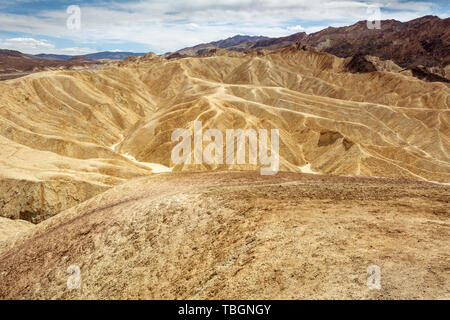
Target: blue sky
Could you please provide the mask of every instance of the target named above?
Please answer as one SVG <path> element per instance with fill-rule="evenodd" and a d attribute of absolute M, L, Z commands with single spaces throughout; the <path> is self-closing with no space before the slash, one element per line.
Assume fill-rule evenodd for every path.
<path fill-rule="evenodd" d="M 357 0 L 173 0 L 117 0 L 113 1 L 101 0 L 88 1 L 80 0 L 0 0 L 0 48 L 13 49 L 28 53 L 82 54 L 100 51 L 123 51 L 164 53 L 200 43 L 222 39 L 238 34 L 282 36 L 302 31 L 310 33 L 320 30 L 328 26 L 343 26 L 370 18 L 369 4 L 380 6 L 381 19 L 394 19 L 405 21 L 429 14 L 445 18 L 450 16 L 449 0 L 424 0 L 420 1 L 394 0 L 363 1 Z M 76 5 L 80 8 L 79 28 L 69 28 L 67 22 L 73 13 L 67 13 L 67 7 Z"/>

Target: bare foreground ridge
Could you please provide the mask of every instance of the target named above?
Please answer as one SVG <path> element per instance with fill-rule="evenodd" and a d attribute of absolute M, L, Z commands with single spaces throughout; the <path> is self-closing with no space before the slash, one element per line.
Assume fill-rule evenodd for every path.
<path fill-rule="evenodd" d="M 296 45 L 272 51 L 235 52 L 218 49 L 196 57 L 167 59 L 152 54 L 105 66 L 97 70 L 41 72 L 0 84 L 0 299 L 52 298 L 239 299 L 300 298 L 450 299 L 450 261 L 448 241 L 450 234 L 450 84 L 441 82 L 427 82 L 397 71 L 394 63 L 376 61 L 377 71 L 355 73 L 347 68 L 349 60 Z M 259 165 L 173 164 L 171 133 L 178 128 L 193 130 L 193 121 L 201 121 L 204 129 L 280 129 L 280 172 L 272 176 L 259 176 Z M 366 267 L 375 264 L 382 269 L 382 289 L 368 290 Z M 67 266 L 79 265 L 83 284 L 79 290 L 67 290 Z"/>
<path fill-rule="evenodd" d="M 449 187 L 417 181 L 397 179 L 328 176 L 293 173 L 280 173 L 275 176 L 262 176 L 255 172 L 207 172 L 203 173 L 170 173 L 135 179 L 110 190 L 1 242 L 0 279 L 0 297 L 28 299 L 130 298 L 149 299 L 291 299 L 312 298 L 441 299 L 450 297 L 449 258 L 448 244 L 449 232 Z M 380 266 L 382 273 L 382 290 L 368 290 L 366 267 L 374 264 Z M 80 290 L 67 290 L 66 285 L 68 277 L 66 270 L 69 265 L 80 266 L 82 283 Z"/>

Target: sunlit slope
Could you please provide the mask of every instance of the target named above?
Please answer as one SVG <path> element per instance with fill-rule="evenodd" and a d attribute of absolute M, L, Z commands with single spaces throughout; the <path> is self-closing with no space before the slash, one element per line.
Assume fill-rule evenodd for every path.
<path fill-rule="evenodd" d="M 20 218 L 35 222 L 40 221 L 129 179 L 151 173 L 150 169 L 134 162 L 114 151 L 113 144 L 119 140 L 123 132 L 142 117 L 152 112 L 152 101 L 146 91 L 126 81 L 133 78 L 133 73 L 125 71 L 116 79 L 117 72 L 112 68 L 103 71 L 69 72 L 50 72 L 40 73 L 16 80 L 0 83 L 0 143 L 2 147 L 0 151 L 0 215 L 11 218 Z"/>
<path fill-rule="evenodd" d="M 262 176 L 257 172 L 229 172 L 171 173 L 138 178 L 113 188 L 51 218 L 5 242 L 0 251 L 0 299 L 303 299 L 449 299 L 448 260 L 449 186 L 404 179 L 349 177 L 280 173 L 275 176 Z M 369 290 L 367 286 L 367 267 L 376 264 L 382 269 L 382 290 Z M 80 267 L 81 285 L 80 290 L 69 290 L 67 268 L 72 265 Z"/>
<path fill-rule="evenodd" d="M 156 101 L 156 112 L 142 119 L 137 123 L 118 147 L 121 151 L 133 154 L 139 161 L 156 162 L 172 167 L 170 152 L 176 143 L 170 141 L 171 133 L 177 128 L 192 129 L 194 120 L 201 120 L 204 128 L 221 129 L 278 128 L 281 136 L 280 153 L 282 170 L 299 171 L 298 167 L 307 164 L 316 172 L 338 174 L 354 174 L 384 176 L 405 176 L 422 179 L 449 181 L 450 177 L 449 102 L 450 86 L 439 83 L 428 83 L 395 73 L 375 72 L 364 74 L 352 74 L 343 71 L 343 60 L 330 55 L 289 48 L 262 56 L 245 54 L 220 55 L 156 62 L 142 66 L 138 66 L 138 70 L 147 70 L 142 80 L 149 86 L 151 95 L 165 98 Z M 174 170 L 207 169 L 216 166 L 176 166 Z M 239 166 L 225 166 L 232 169 Z"/>
<path fill-rule="evenodd" d="M 325 53 L 318 53 L 291 47 L 279 51 L 242 53 L 220 51 L 198 57 L 168 60 L 152 55 L 109 66 L 99 70 L 45 72 L 0 83 L 0 132 L 2 148 L 0 152 L 0 185 L 4 191 L 0 196 L 0 212 L 2 216 L 41 220 L 131 178 L 163 170 L 257 169 L 258 165 L 173 165 L 170 152 L 177 142 L 171 142 L 171 133 L 178 128 L 192 129 L 194 120 L 201 120 L 204 129 L 280 129 L 280 170 L 313 172 L 331 174 L 405 177 L 445 182 L 450 182 L 450 89 L 447 84 L 426 82 L 397 73 L 381 72 L 354 74 L 345 71 L 344 60 Z M 33 192 L 20 192 L 25 185 Z"/>

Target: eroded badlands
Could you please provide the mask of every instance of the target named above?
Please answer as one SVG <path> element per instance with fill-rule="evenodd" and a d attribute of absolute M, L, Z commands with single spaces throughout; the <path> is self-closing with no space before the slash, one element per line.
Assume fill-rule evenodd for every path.
<path fill-rule="evenodd" d="M 242 53 L 217 50 L 198 57 L 167 59 L 151 54 L 93 70 L 43 72 L 0 83 L 0 298 L 288 298 L 449 298 L 450 174 L 450 84 L 426 81 L 392 70 L 352 73 L 346 67 L 348 60 L 294 46 L 280 50 Z M 217 129 L 224 133 L 228 129 L 280 130 L 280 172 L 273 176 L 260 176 L 260 164 L 174 164 L 170 154 L 177 142 L 170 140 L 174 129 L 193 130 L 194 121 L 201 121 L 204 129 Z M 382 290 L 369 291 L 366 285 L 366 268 L 374 263 L 382 269 Z M 69 291 L 66 286 L 68 265 L 78 265 L 82 273 L 82 290 Z M 383 67 L 393 63 L 377 63 Z"/>
<path fill-rule="evenodd" d="M 175 144 L 169 137 L 176 128 L 192 129 L 194 120 L 202 121 L 204 128 L 231 129 L 280 129 L 280 171 L 300 172 L 305 167 L 314 172 L 326 174 L 398 177 L 444 182 L 450 182 L 449 152 L 450 148 L 449 85 L 444 83 L 429 83 L 407 75 L 391 72 L 350 73 L 345 71 L 343 59 L 327 54 L 298 49 L 294 46 L 272 52 L 241 53 L 221 51 L 199 57 L 167 60 L 153 55 L 97 70 L 46 72 L 0 83 L 0 176 L 0 211 L 2 216 L 38 222 L 127 180 L 153 173 L 152 166 L 157 172 L 168 171 L 227 169 L 255 170 L 259 166 L 175 165 L 171 162 L 171 151 Z"/>

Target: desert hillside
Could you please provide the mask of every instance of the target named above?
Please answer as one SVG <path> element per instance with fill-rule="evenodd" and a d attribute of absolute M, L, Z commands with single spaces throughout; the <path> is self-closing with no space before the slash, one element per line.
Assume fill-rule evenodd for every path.
<path fill-rule="evenodd" d="M 66 60 L 60 61 L 51 57 L 45 58 L 22 53 L 14 50 L 5 50 L 0 48 L 0 81 L 4 80 L 18 78 L 33 73 L 48 70 L 61 70 L 97 68 L 102 62 L 89 59 L 81 56 L 75 57 L 68 56 Z"/>
<path fill-rule="evenodd" d="M 102 193 L 35 226 L 16 226 L 16 235 L 0 243 L 0 299 L 304 299 L 450 299 L 449 254 L 448 248 L 450 187 L 419 181 L 398 179 L 331 176 L 294 173 L 280 173 L 274 176 L 262 176 L 255 172 L 166 173 L 136 179 Z M 366 285 L 367 267 L 373 265 L 380 266 L 382 286 L 380 290 L 369 290 Z M 69 266 L 80 267 L 81 285 L 80 290 L 68 290 L 66 284 L 70 275 L 66 272 Z"/>
<path fill-rule="evenodd" d="M 98 70 L 40 72 L 26 77 L 0 82 L 0 191 L 0 216 L 39 222 L 130 179 L 161 172 L 219 170 L 257 170 L 261 165 L 197 165 L 173 164 L 170 152 L 177 143 L 171 140 L 171 133 L 178 128 L 192 130 L 194 121 L 201 121 L 204 129 L 278 129 L 280 133 L 280 171 L 328 174 L 394 177 L 448 183 L 450 179 L 450 86 L 446 83 L 429 83 L 403 73 L 383 71 L 355 73 L 348 71 L 348 60 L 300 46 L 294 46 L 278 50 L 244 53 L 225 51 L 213 51 L 197 57 L 165 59 L 152 54 L 103 67 Z"/>

